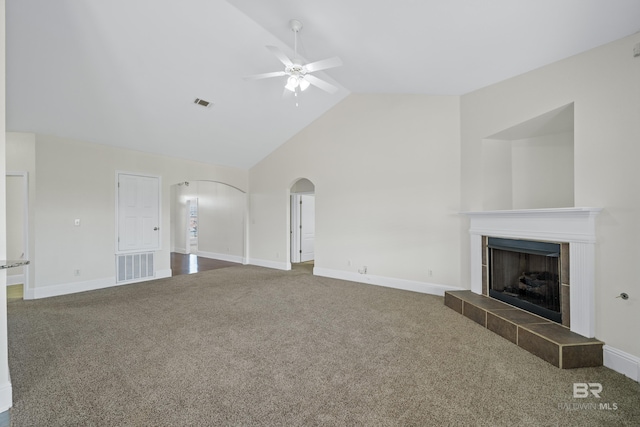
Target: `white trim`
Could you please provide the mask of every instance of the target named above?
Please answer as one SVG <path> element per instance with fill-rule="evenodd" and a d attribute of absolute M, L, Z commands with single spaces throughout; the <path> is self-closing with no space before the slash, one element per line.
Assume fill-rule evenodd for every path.
<path fill-rule="evenodd" d="M 8 286 L 21 284 L 25 285 L 25 275 L 23 274 L 17 274 L 15 275 L 7 275 L 7 279 L 6 284 Z M 22 267 L 26 269 L 26 266 Z"/>
<path fill-rule="evenodd" d="M 569 242 L 570 278 L 570 309 L 571 331 L 590 338 L 595 337 L 595 248 L 593 243 Z"/>
<path fill-rule="evenodd" d="M 1 385 L 0 386 L 0 413 L 9 410 L 12 406 L 12 385 L 10 381 L 8 381 Z"/>
<path fill-rule="evenodd" d="M 32 290 L 32 295 L 25 294 L 25 299 L 35 299 L 52 297 L 71 294 L 81 292 L 88 291 L 129 284 L 130 282 L 115 283 L 117 282 L 115 276 L 110 278 L 96 279 L 92 280 L 75 282 L 71 283 L 46 286 L 37 287 Z"/>
<path fill-rule="evenodd" d="M 640 358 L 604 344 L 603 349 L 604 366 L 605 366 L 634 380 L 635 381 L 640 382 Z"/>
<path fill-rule="evenodd" d="M 500 211 L 464 212 L 470 218 L 471 290 L 476 293 L 481 294 L 482 273 L 480 245 L 478 239 L 483 236 L 523 239 L 569 243 L 570 253 L 570 265 L 571 331 L 592 339 L 595 335 L 595 243 L 596 239 L 595 218 L 602 210 L 601 208 L 579 207 L 578 208 L 536 209 Z"/>
<path fill-rule="evenodd" d="M 190 253 L 188 252 L 187 252 L 186 248 L 180 248 L 176 247 L 171 251 L 173 252 L 185 255 L 187 255 Z"/>
<path fill-rule="evenodd" d="M 371 275 L 317 267 L 314 267 L 313 274 L 319 276 L 373 285 L 422 293 L 440 296 L 444 296 L 445 291 L 452 291 L 463 290 L 462 288 L 450 286 L 389 277 Z"/>
<path fill-rule="evenodd" d="M 291 270 L 291 264 L 286 262 L 266 260 L 252 258 L 248 259 L 246 264 L 275 269 L 282 270 Z"/>
<path fill-rule="evenodd" d="M 219 260 L 245 264 L 245 258 L 241 256 L 235 255 L 215 253 L 203 251 L 197 251 L 195 254 L 196 256 L 211 259 Z"/>
<path fill-rule="evenodd" d="M 24 289 L 23 292 L 23 299 L 25 300 L 29 300 L 36 299 L 34 290 L 32 289 Z"/>
<path fill-rule="evenodd" d="M 471 291 L 477 294 L 482 294 L 483 273 L 482 266 L 482 251 L 484 250 L 482 246 L 482 235 L 473 234 L 470 236 L 471 242 L 470 248 L 471 266 L 472 269 L 471 274 L 471 285 L 470 287 Z"/>
<path fill-rule="evenodd" d="M 155 276 L 138 280 L 116 283 L 116 278 L 112 277 L 85 281 L 39 287 L 25 292 L 24 299 L 38 299 L 65 295 L 125 285 L 149 281 L 167 277 L 171 277 L 171 269 L 156 271 Z"/>

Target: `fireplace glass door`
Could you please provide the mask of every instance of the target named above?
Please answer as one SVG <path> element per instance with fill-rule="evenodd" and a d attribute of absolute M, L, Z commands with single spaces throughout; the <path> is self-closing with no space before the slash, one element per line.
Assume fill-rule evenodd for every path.
<path fill-rule="evenodd" d="M 489 251 L 489 296 L 498 299 L 556 322 L 562 323 L 560 296 L 560 245 L 553 243 L 508 239 L 495 238 L 489 237 L 488 241 Z"/>

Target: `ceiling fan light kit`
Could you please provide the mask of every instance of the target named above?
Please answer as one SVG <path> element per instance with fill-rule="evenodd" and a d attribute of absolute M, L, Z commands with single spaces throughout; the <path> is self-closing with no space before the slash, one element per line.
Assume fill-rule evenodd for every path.
<path fill-rule="evenodd" d="M 282 62 L 285 67 L 284 71 L 279 71 L 254 75 L 245 77 L 245 79 L 254 80 L 275 77 L 286 76 L 285 93 L 292 92 L 297 96 L 298 92 L 306 91 L 311 84 L 331 94 L 337 92 L 337 87 L 311 74 L 313 72 L 341 66 L 343 62 L 337 57 L 330 58 L 305 64 L 299 56 L 297 50 L 298 41 L 297 37 L 299 32 L 302 28 L 302 24 L 299 20 L 293 19 L 289 23 L 290 28 L 294 33 L 294 56 L 292 60 L 277 47 L 273 46 L 266 46 Z"/>

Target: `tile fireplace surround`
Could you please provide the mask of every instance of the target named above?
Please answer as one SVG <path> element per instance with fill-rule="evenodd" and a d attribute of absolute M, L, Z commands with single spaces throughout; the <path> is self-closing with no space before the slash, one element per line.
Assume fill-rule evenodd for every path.
<path fill-rule="evenodd" d="M 591 340 L 595 334 L 594 268 L 595 260 L 595 219 L 602 208 L 580 207 L 576 208 L 559 208 L 493 211 L 464 212 L 470 219 L 470 231 L 471 292 L 468 297 L 461 293 L 452 292 L 447 297 L 451 308 L 456 309 L 458 304 L 476 312 L 476 316 L 485 316 L 486 321 L 493 317 L 491 304 L 499 302 L 483 295 L 483 281 L 486 271 L 483 265 L 484 237 L 495 237 L 559 243 L 569 247 L 569 275 L 571 284 L 569 288 L 570 308 L 569 306 L 570 331 L 559 325 L 549 325 L 544 327 L 557 329 L 561 333 L 563 329 L 574 337 L 565 336 L 570 345 L 582 340 L 587 344 L 597 344 L 595 340 Z M 531 327 L 513 322 L 513 326 L 524 335 L 531 333 Z M 571 349 L 552 337 L 551 341 L 559 345 L 560 352 Z M 597 342 L 600 346 L 599 355 L 602 356 L 602 343 Z M 533 331 L 537 336 L 540 331 Z M 539 326 L 533 325 L 534 329 Z"/>

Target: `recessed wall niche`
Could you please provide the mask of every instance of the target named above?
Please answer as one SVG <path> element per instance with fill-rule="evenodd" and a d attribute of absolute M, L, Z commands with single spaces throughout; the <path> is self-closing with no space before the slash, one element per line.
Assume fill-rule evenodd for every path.
<path fill-rule="evenodd" d="M 483 164 L 483 210 L 503 210 L 574 207 L 574 105 L 571 103 L 486 137 L 482 140 Z"/>

